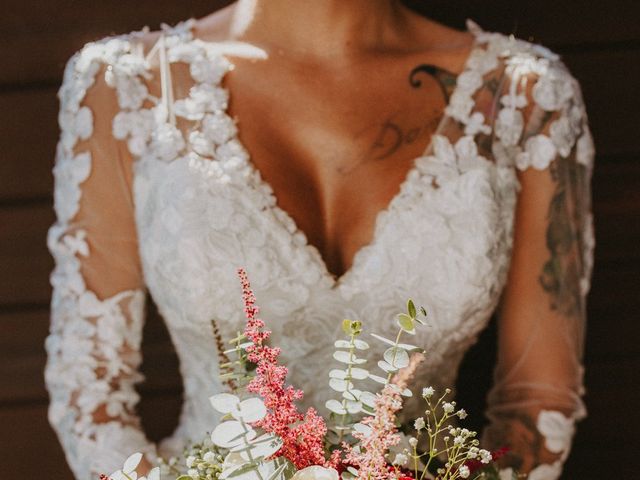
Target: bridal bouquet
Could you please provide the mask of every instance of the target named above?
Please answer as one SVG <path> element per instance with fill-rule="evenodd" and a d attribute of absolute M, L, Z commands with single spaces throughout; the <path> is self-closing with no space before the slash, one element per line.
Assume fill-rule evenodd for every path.
<path fill-rule="evenodd" d="M 137 477 L 135 470 L 142 458 L 140 453 L 132 455 L 120 470 L 102 480 L 157 480 L 161 477 L 176 480 L 409 480 L 499 479 L 497 469 L 492 462 L 492 453 L 480 447 L 475 432 L 457 426 L 455 421 L 465 419 L 466 412 L 449 399 L 450 389 L 440 393 L 429 387 L 423 388 L 424 415 L 414 420 L 412 430 L 407 436 L 399 431 L 396 416 L 402 407 L 402 398 L 413 394 L 407 387 L 425 353 L 419 347 L 402 342 L 425 323 L 426 311 L 409 300 L 406 312 L 397 316 L 398 331 L 394 340 L 374 334 L 370 336 L 388 347 L 377 364 L 379 373 L 370 373 L 359 353 L 370 347 L 362 337 L 363 324 L 356 320 L 344 320 L 342 326 L 345 338 L 336 340 L 333 358 L 340 367 L 329 371 L 329 385 L 336 397 L 325 403 L 331 414 L 325 419 L 312 407 L 301 413 L 295 403 L 303 397 L 303 392 L 286 384 L 287 367 L 277 363 L 281 349 L 267 345 L 271 333 L 258 316 L 258 309 L 245 272 L 239 269 L 247 322 L 243 332 L 230 341 L 231 349 L 220 350 L 222 376 L 231 393 L 219 393 L 210 398 L 211 406 L 223 415 L 222 420 L 202 443 L 190 446 L 181 460 L 164 461 L 145 477 Z M 367 378 L 381 385 L 378 392 L 370 392 L 358 386 Z"/>

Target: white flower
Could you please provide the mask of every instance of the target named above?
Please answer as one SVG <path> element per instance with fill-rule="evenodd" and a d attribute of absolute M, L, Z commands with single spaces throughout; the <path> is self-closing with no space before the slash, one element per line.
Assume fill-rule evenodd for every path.
<path fill-rule="evenodd" d="M 459 473 L 461 478 L 468 478 L 470 474 L 470 470 L 468 466 L 464 465 L 463 465 L 459 467 L 458 472 Z"/>
<path fill-rule="evenodd" d="M 572 84 L 565 75 L 559 75 L 556 70 L 551 70 L 546 74 L 542 75 L 535 84 L 532 90 L 532 95 L 537 104 L 543 109 L 547 111 L 555 111 L 560 109 L 573 95 L 573 89 Z"/>
<path fill-rule="evenodd" d="M 190 64 L 190 73 L 193 79 L 199 82 L 205 83 L 218 84 L 229 69 L 229 63 L 225 61 L 206 58 L 201 60 L 199 59 Z"/>
<path fill-rule="evenodd" d="M 222 144 L 229 140 L 232 137 L 236 135 L 237 130 L 235 124 L 231 118 L 224 113 L 218 112 L 218 113 L 205 115 L 202 124 L 202 132 L 216 144 Z"/>
<path fill-rule="evenodd" d="M 509 468 L 505 469 L 501 469 L 499 473 L 499 476 L 500 480 L 511 480 L 513 479 L 513 475 L 514 473 L 512 468 Z"/>
<path fill-rule="evenodd" d="M 481 458 L 481 463 L 486 464 L 487 464 L 492 461 L 492 456 L 490 452 L 489 451 L 484 449 L 479 449 L 479 454 Z"/>
<path fill-rule="evenodd" d="M 543 410 L 538 414 L 537 427 L 539 431 L 545 438 L 545 446 L 551 453 L 565 453 L 569 450 L 574 432 L 574 421 L 557 411 L 551 411 Z"/>
<path fill-rule="evenodd" d="M 553 464 L 541 464 L 529 472 L 528 480 L 555 480 L 559 479 L 562 472 L 562 464 L 559 460 Z"/>
<path fill-rule="evenodd" d="M 468 66 L 476 71 L 481 74 L 488 72 L 497 66 L 497 59 L 496 54 L 492 51 L 485 50 L 479 49 L 475 49 L 471 54 L 468 60 Z"/>
<path fill-rule="evenodd" d="M 423 417 L 418 417 L 414 422 L 414 428 L 419 431 L 425 428 L 425 421 Z"/>
<path fill-rule="evenodd" d="M 521 137 L 524 125 L 524 120 L 522 114 L 519 110 L 508 108 L 504 108 L 499 113 L 495 123 L 495 132 L 497 136 L 505 146 L 512 146 L 517 144 Z"/>
<path fill-rule="evenodd" d="M 418 440 L 414 437 L 410 437 L 409 439 L 409 443 L 412 448 L 416 448 L 418 444 Z"/>
<path fill-rule="evenodd" d="M 74 132 L 80 139 L 85 140 L 91 136 L 93 129 L 93 115 L 91 110 L 87 107 L 83 105 L 78 111 L 75 118 L 74 125 Z"/>
<path fill-rule="evenodd" d="M 485 119 L 484 115 L 480 112 L 474 112 L 468 119 L 464 131 L 465 135 L 469 135 L 473 136 L 478 133 L 489 134 L 491 133 L 491 127 L 485 124 Z"/>
<path fill-rule="evenodd" d="M 460 419 L 465 419 L 467 417 L 467 413 L 464 409 L 460 409 L 456 414 Z"/>
<path fill-rule="evenodd" d="M 523 94 L 510 93 L 502 96 L 500 102 L 503 106 L 511 109 L 524 108 L 528 103 L 526 96 Z"/>
<path fill-rule="evenodd" d="M 553 122 L 550 127 L 550 136 L 559 153 L 563 157 L 567 157 L 570 153 L 576 138 L 576 133 L 573 129 L 568 118 L 564 116 Z"/>
<path fill-rule="evenodd" d="M 185 144 L 182 134 L 175 126 L 168 123 L 161 123 L 152 134 L 151 148 L 158 159 L 167 162 L 175 159 L 180 151 L 184 148 Z"/>
<path fill-rule="evenodd" d="M 456 90 L 451 96 L 449 100 L 449 105 L 445 108 L 445 113 L 455 119 L 461 121 L 466 122 L 472 109 L 473 109 L 475 103 L 471 95 L 463 90 Z"/>
<path fill-rule="evenodd" d="M 186 466 L 189 468 L 193 467 L 194 464 L 196 459 L 195 456 L 188 456 L 186 459 Z"/>
<path fill-rule="evenodd" d="M 402 453 L 397 453 L 392 463 L 394 465 L 402 466 L 406 465 L 408 461 L 408 457 L 406 454 Z"/>
<path fill-rule="evenodd" d="M 555 146 L 550 138 L 544 134 L 539 134 L 528 139 L 525 143 L 525 149 L 516 156 L 516 165 L 518 169 L 523 170 L 531 166 L 538 170 L 542 170 L 548 167 L 552 160 L 556 157 L 557 151 Z"/>
<path fill-rule="evenodd" d="M 476 91 L 482 84 L 482 78 L 481 74 L 475 71 L 471 70 L 467 70 L 458 76 L 456 82 L 456 87 L 462 90 L 469 95 Z"/>
<path fill-rule="evenodd" d="M 310 466 L 298 471 L 292 476 L 290 480 L 339 480 L 339 474 L 335 469 L 331 468 L 326 468 L 321 466 L 313 465 L 315 466 Z"/>
<path fill-rule="evenodd" d="M 444 412 L 448 414 L 452 413 L 455 409 L 454 405 L 452 403 L 446 402 L 445 401 L 442 406 Z"/>
<path fill-rule="evenodd" d="M 428 398 L 430 398 L 435 392 L 434 388 L 430 386 L 422 389 L 422 396 Z"/>

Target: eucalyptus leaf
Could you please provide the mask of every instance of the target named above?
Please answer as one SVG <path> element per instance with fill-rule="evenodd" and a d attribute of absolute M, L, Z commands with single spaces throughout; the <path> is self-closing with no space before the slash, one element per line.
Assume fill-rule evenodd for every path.
<path fill-rule="evenodd" d="M 235 447 L 230 451 L 241 453 L 244 458 L 248 461 L 249 459 L 245 452 L 250 452 L 252 457 L 255 459 L 261 457 L 266 458 L 276 453 L 281 448 L 283 443 L 281 439 L 273 434 L 268 433 L 260 436 L 251 441 L 248 445 L 243 448 Z"/>
<path fill-rule="evenodd" d="M 414 302 L 410 299 L 411 300 L 408 300 L 407 310 L 409 315 L 412 319 L 415 319 L 417 314 L 416 309 Z"/>
<path fill-rule="evenodd" d="M 381 361 L 378 361 L 378 366 L 384 371 L 388 373 L 394 373 L 398 371 L 399 369 L 393 366 L 387 362 L 383 360 L 379 360 Z"/>
<path fill-rule="evenodd" d="M 334 347 L 337 348 L 349 349 L 351 346 L 350 342 L 345 340 L 336 340 L 334 343 Z"/>
<path fill-rule="evenodd" d="M 358 380 L 367 378 L 369 372 L 365 369 L 357 367 L 353 367 L 351 370 L 351 377 L 354 379 L 358 379 Z"/>
<path fill-rule="evenodd" d="M 333 369 L 329 372 L 329 376 L 330 378 L 341 379 L 345 379 L 348 373 L 344 370 L 337 369 Z"/>
<path fill-rule="evenodd" d="M 343 363 L 350 364 L 352 355 L 348 352 L 344 351 L 337 351 L 333 353 L 333 358 L 338 361 Z"/>
<path fill-rule="evenodd" d="M 259 398 L 254 397 L 243 400 L 239 405 L 238 412 L 231 412 L 234 418 L 243 420 L 247 423 L 253 423 L 262 419 L 266 416 L 267 412 L 266 406 L 265 406 L 263 401 Z"/>
<path fill-rule="evenodd" d="M 395 346 L 396 344 L 395 342 L 377 334 L 373 333 L 371 333 L 371 336 L 389 345 Z"/>
<path fill-rule="evenodd" d="M 361 410 L 361 403 L 358 401 L 346 401 L 346 409 L 349 414 L 356 414 L 360 412 Z"/>
<path fill-rule="evenodd" d="M 123 474 L 129 474 L 135 471 L 141 461 L 143 456 L 142 453 L 137 452 L 128 457 L 124 463 L 122 470 Z"/>
<path fill-rule="evenodd" d="M 240 402 L 238 397 L 234 395 L 227 393 L 221 393 L 212 396 L 209 398 L 210 402 L 214 409 L 221 413 L 226 414 L 236 412 L 238 408 Z"/>
<path fill-rule="evenodd" d="M 337 351 L 333 353 L 333 358 L 338 361 L 343 363 L 350 364 L 361 364 L 366 362 L 366 360 L 358 358 L 348 352 L 344 351 Z"/>
<path fill-rule="evenodd" d="M 365 350 L 369 349 L 369 345 L 368 343 L 364 341 L 359 339 L 355 339 L 354 342 L 354 346 L 359 350 Z"/>
<path fill-rule="evenodd" d="M 334 390 L 338 392 L 343 392 L 352 388 L 353 388 L 353 384 L 349 381 L 333 378 L 331 378 L 329 382 L 330 387 Z"/>
<path fill-rule="evenodd" d="M 352 428 L 354 431 L 359 433 L 365 436 L 367 436 L 371 434 L 372 430 L 368 425 L 365 425 L 361 423 L 355 423 Z"/>
<path fill-rule="evenodd" d="M 407 388 L 405 388 L 400 394 L 405 397 L 412 397 L 413 394 L 411 390 Z"/>
<path fill-rule="evenodd" d="M 418 352 L 422 353 L 425 351 L 422 348 L 414 345 L 402 343 L 399 343 L 398 346 L 400 348 L 407 351 L 408 352 Z"/>
<path fill-rule="evenodd" d="M 347 319 L 344 319 L 342 322 L 342 329 L 345 334 L 350 336 L 351 334 L 351 320 Z"/>
<path fill-rule="evenodd" d="M 369 376 L 370 379 L 374 381 L 383 385 L 386 385 L 387 383 L 387 379 L 370 373 Z"/>
<path fill-rule="evenodd" d="M 237 445 L 245 442 L 245 440 L 249 441 L 256 437 L 256 432 L 249 427 L 249 431 L 245 431 L 245 428 L 239 421 L 233 420 L 220 423 L 213 431 L 211 434 L 211 440 L 216 445 L 223 448 L 231 448 Z"/>
<path fill-rule="evenodd" d="M 397 322 L 400 327 L 403 331 L 408 332 L 413 331 L 415 327 L 415 323 L 413 319 L 409 315 L 402 313 L 397 315 Z"/>
<path fill-rule="evenodd" d="M 359 401 L 359 397 L 361 393 L 360 390 L 355 389 L 351 389 L 351 390 L 343 392 L 342 395 L 343 398 L 349 401 Z"/>
<path fill-rule="evenodd" d="M 339 415 L 344 415 L 348 412 L 346 410 L 339 401 L 334 399 L 329 399 L 325 404 L 326 408 L 334 413 L 338 414 Z"/>
<path fill-rule="evenodd" d="M 409 356 L 407 352 L 403 349 L 396 347 L 391 347 L 385 351 L 383 356 L 384 360 L 393 366 L 397 368 L 404 368 L 409 365 Z"/>
<path fill-rule="evenodd" d="M 376 395 L 370 392 L 364 391 L 360 394 L 359 399 L 359 401 L 363 404 L 369 407 L 374 408 L 376 399 Z"/>
<path fill-rule="evenodd" d="M 282 476 L 285 469 L 286 467 L 287 469 L 287 465 L 288 464 L 284 463 L 278 467 L 269 477 L 268 480 L 276 480 Z"/>
<path fill-rule="evenodd" d="M 160 480 L 160 469 L 159 467 L 155 467 L 149 472 L 147 476 L 147 480 Z"/>

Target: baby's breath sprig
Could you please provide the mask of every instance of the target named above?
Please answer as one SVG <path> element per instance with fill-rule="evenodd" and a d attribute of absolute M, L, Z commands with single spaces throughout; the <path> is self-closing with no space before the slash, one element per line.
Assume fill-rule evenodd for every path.
<path fill-rule="evenodd" d="M 428 407 L 425 411 L 425 416 L 417 418 L 414 423 L 416 437 L 409 442 L 413 450 L 412 455 L 415 478 L 419 480 L 424 480 L 429 473 L 429 468 L 437 456 L 442 456 L 446 458 L 445 464 L 437 470 L 436 480 L 451 480 L 471 478 L 472 473 L 466 463 L 472 460 L 478 460 L 483 464 L 489 464 L 492 460 L 491 452 L 480 448 L 476 432 L 467 429 L 454 426 L 452 420 L 456 417 L 461 421 L 468 415 L 464 409 L 458 409 L 455 401 L 448 401 L 451 391 L 448 387 L 442 395 L 436 398 L 435 388 L 427 387 L 422 390 L 422 396 Z M 425 432 L 428 437 L 428 449 L 423 453 L 418 452 L 418 440 Z M 419 473 L 418 466 L 419 461 L 425 462 L 425 468 Z M 472 478 L 481 478 L 477 475 Z"/>

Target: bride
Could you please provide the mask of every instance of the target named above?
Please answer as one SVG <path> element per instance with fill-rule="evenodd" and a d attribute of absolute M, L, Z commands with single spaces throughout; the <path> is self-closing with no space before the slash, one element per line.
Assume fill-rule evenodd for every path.
<path fill-rule="evenodd" d="M 593 246 L 589 185 L 594 153 L 579 85 L 556 54 L 536 44 L 484 30 L 469 20 L 466 31 L 453 30 L 416 14 L 396 0 L 241 0 L 211 15 L 156 32 L 140 31 L 88 44 L 69 61 L 59 94 L 61 134 L 54 171 L 56 223 L 49 230 L 48 245 L 56 261 L 46 376 L 51 402 L 49 414 L 77 480 L 88 480 L 117 469 L 131 451 L 147 452 L 147 469 L 157 456 L 179 453 L 186 441 L 199 440 L 217 421 L 207 397 L 226 388 L 217 379 L 216 332 L 230 339 L 243 322 L 236 267 L 247 268 L 263 313 L 290 369 L 289 381 L 306 391 L 304 402 L 323 408 L 330 353 L 343 317 L 362 319 L 372 331 L 391 332 L 393 317 L 410 297 L 429 310 L 430 325 L 417 340 L 429 352 L 415 383 L 446 387 L 455 383 L 459 362 L 497 308 L 499 313 L 498 363 L 486 413 L 491 423 L 483 434 L 487 447 L 509 446 L 509 454 L 501 460 L 506 476 L 512 467 L 534 479 L 558 479 L 570 448 L 575 422 L 584 416 L 581 355 Z M 179 355 L 185 390 L 180 424 L 174 435 L 157 446 L 148 443 L 135 412 L 145 292 L 158 304 Z M 421 405 L 408 403 L 406 413 L 418 413 Z"/>

